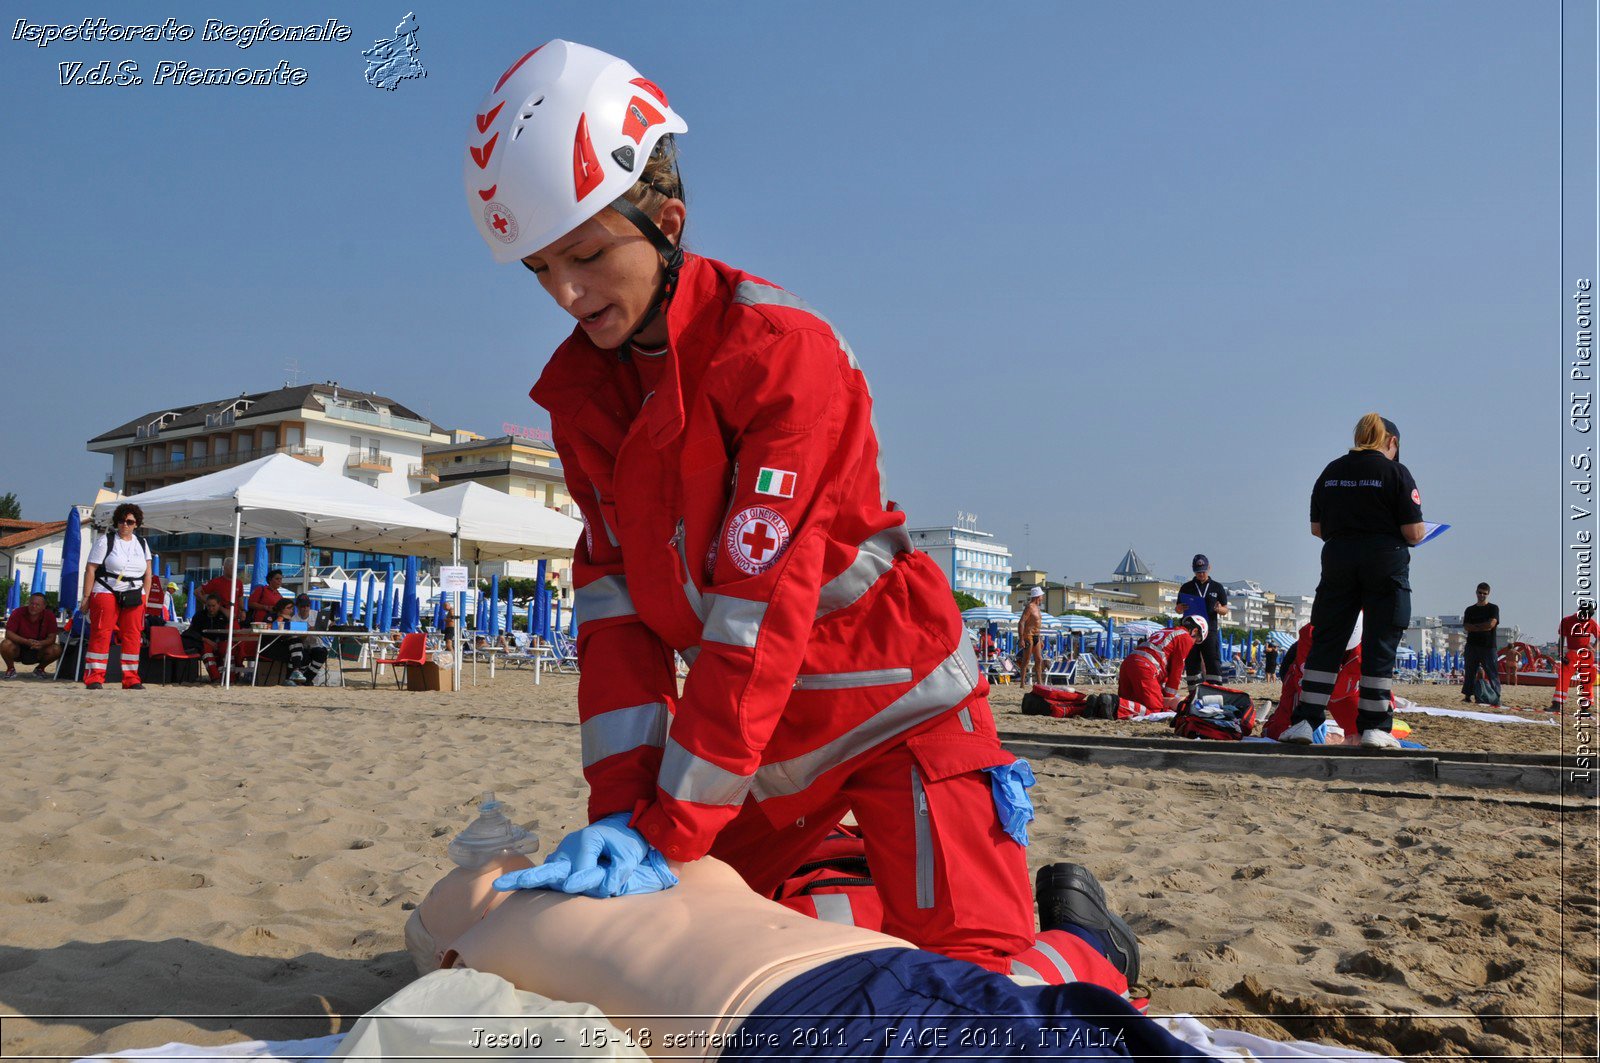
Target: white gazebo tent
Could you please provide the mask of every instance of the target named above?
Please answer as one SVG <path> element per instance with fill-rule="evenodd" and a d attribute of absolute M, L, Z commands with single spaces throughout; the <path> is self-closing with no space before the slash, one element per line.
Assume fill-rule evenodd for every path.
<path fill-rule="evenodd" d="M 290 455 L 276 454 L 210 474 L 125 498 L 101 503 L 94 508 L 94 522 L 104 525 L 119 502 L 139 504 L 148 527 L 171 533 L 232 534 L 232 579 L 237 580 L 239 544 L 243 535 L 301 539 L 305 544 L 363 550 L 445 556 L 455 539 L 455 519 L 339 475 L 324 472 Z M 237 620 L 230 608 L 229 659 Z"/>
<path fill-rule="evenodd" d="M 474 580 L 483 561 L 530 561 L 571 556 L 583 530 L 582 523 L 547 507 L 532 497 L 510 495 L 472 481 L 414 497 L 415 504 L 454 519 L 458 530 L 452 559 L 456 563 L 469 556 L 475 563 Z M 464 616 L 457 623 L 455 684 L 460 684 L 460 634 L 464 624 Z"/>

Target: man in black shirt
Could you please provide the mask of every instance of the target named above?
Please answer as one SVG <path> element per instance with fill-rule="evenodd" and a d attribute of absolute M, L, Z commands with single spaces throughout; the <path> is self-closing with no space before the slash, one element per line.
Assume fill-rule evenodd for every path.
<path fill-rule="evenodd" d="M 1462 703 L 1470 703 L 1473 699 L 1478 671 L 1481 667 L 1491 680 L 1498 682 L 1495 629 L 1499 626 L 1499 607 L 1489 601 L 1490 584 L 1480 582 L 1476 589 L 1476 604 L 1467 607 L 1462 616 L 1464 630 L 1466 634 L 1463 692 Z"/>
<path fill-rule="evenodd" d="M 1180 586 L 1175 609 L 1181 614 L 1193 611 L 1199 614 L 1203 602 L 1203 614 L 1207 621 L 1207 637 L 1192 649 L 1185 663 L 1185 679 L 1188 690 L 1192 693 L 1201 680 L 1202 668 L 1206 683 L 1220 684 L 1222 680 L 1220 669 L 1220 622 L 1228 613 L 1228 592 L 1209 577 L 1209 561 L 1205 554 L 1196 554 L 1192 560 L 1193 578 Z"/>

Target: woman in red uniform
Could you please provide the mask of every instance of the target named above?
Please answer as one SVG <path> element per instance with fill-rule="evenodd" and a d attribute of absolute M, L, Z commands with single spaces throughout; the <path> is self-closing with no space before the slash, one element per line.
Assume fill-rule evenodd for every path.
<path fill-rule="evenodd" d="M 1139 717 L 1149 713 L 1175 709 L 1181 698 L 1179 683 L 1183 680 L 1185 663 L 1191 651 L 1206 640 L 1208 625 L 1205 616 L 1196 613 L 1182 615 L 1177 627 L 1154 632 L 1141 642 L 1122 664 L 1118 672 L 1119 718 Z"/>
<path fill-rule="evenodd" d="M 145 609 L 152 585 L 152 555 L 148 544 L 136 532 L 142 524 L 143 512 L 135 503 L 118 504 L 112 515 L 112 531 L 93 544 L 85 567 L 82 600 L 88 603 L 91 632 L 85 659 L 85 687 L 98 690 L 104 686 L 113 632 L 118 636 L 121 656 L 121 683 L 124 690 L 143 690 L 138 670 Z"/>
<path fill-rule="evenodd" d="M 663 90 L 621 59 L 558 39 L 521 56 L 496 81 L 471 123 L 464 167 L 467 203 L 480 233 L 500 263 L 521 262 L 576 324 L 530 393 L 548 411 L 567 483 L 586 525 L 574 559 L 583 758 L 592 824 L 568 837 L 545 864 L 502 881 L 502 888 L 549 887 L 601 896 L 660 889 L 674 882 L 663 857 L 691 861 L 712 852 L 736 867 L 754 889 L 768 895 L 848 810 L 863 827 L 888 932 L 1000 971 L 1034 940 L 1023 846 L 1026 767 L 1000 748 L 981 675 L 942 571 L 910 544 L 903 513 L 884 497 L 868 382 L 848 344 L 828 320 L 777 285 L 680 247 L 687 216 L 673 136 L 688 129 Z M 692 665 L 680 697 L 674 678 L 674 652 Z"/>

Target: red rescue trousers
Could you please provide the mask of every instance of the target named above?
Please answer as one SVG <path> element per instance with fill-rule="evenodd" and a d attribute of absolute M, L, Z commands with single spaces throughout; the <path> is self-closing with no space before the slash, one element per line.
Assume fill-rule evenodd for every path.
<path fill-rule="evenodd" d="M 1135 655 L 1125 659 L 1118 671 L 1118 686 L 1119 716 L 1124 709 L 1129 716 L 1142 716 L 1140 709 L 1150 712 L 1164 711 L 1166 694 L 1162 688 L 1161 676 L 1156 667 L 1144 657 Z"/>
<path fill-rule="evenodd" d="M 1557 680 L 1553 700 L 1556 705 L 1564 707 L 1571 684 L 1576 680 L 1580 690 L 1580 698 L 1587 694 L 1591 708 L 1595 703 L 1595 690 L 1597 675 L 1593 650 L 1588 648 L 1569 650 L 1559 662 Z"/>
<path fill-rule="evenodd" d="M 719 833 L 711 853 L 736 867 L 755 891 L 767 897 L 813 852 L 820 840 L 851 810 L 865 837 L 867 859 L 883 908 L 883 932 L 915 942 L 919 947 L 1007 974 L 1013 958 L 1035 945 L 1035 918 L 1024 849 L 1001 829 L 986 768 L 1010 763 L 1014 758 L 1000 747 L 986 697 L 976 697 L 915 735 L 843 765 L 813 784 L 820 802 L 794 822 L 777 829 L 754 802 L 747 802 L 733 821 Z"/>
<path fill-rule="evenodd" d="M 144 623 L 145 610 L 142 604 L 119 609 L 114 595 L 108 592 L 96 592 L 90 597 L 89 610 L 91 630 L 88 649 L 85 655 L 84 683 L 103 683 L 105 679 L 113 631 L 119 635 L 121 658 L 121 682 L 124 689 L 141 683 L 139 675 L 140 644 Z"/>

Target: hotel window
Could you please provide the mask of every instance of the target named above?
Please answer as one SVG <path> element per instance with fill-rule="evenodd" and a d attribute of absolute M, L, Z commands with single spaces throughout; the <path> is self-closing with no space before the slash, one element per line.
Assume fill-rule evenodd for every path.
<path fill-rule="evenodd" d="M 303 436 L 302 429 L 299 425 L 290 425 L 285 427 L 284 432 L 284 441 L 286 445 L 295 446 L 301 444 Z"/>
<path fill-rule="evenodd" d="M 208 446 L 207 441 L 203 439 L 196 439 L 191 444 L 192 457 L 199 459 L 207 456 Z"/>
<path fill-rule="evenodd" d="M 277 444 L 277 434 L 276 429 L 264 429 L 261 435 L 261 445 L 263 450 L 274 450 Z"/>

